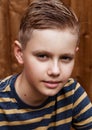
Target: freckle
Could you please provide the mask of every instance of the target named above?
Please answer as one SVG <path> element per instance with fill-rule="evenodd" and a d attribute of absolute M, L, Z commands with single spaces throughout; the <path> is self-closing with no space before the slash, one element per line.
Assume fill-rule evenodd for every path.
<path fill-rule="evenodd" d="M 28 95 L 24 94 L 25 97 Z"/>

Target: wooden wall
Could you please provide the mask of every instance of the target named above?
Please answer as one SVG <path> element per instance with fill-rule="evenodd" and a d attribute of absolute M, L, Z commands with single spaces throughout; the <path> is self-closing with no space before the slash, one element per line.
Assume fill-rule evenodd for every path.
<path fill-rule="evenodd" d="M 23 11 L 25 7 L 29 4 L 31 0 L 0 0 L 0 78 L 3 78 L 8 75 L 18 72 L 20 72 L 21 68 L 16 61 L 13 54 L 13 42 L 17 35 L 19 24 L 21 17 Z M 79 18 L 81 26 L 81 31 L 80 42 L 79 46 L 80 48 L 79 52 L 77 56 L 75 67 L 73 72 L 73 76 L 78 79 L 79 83 L 80 82 L 87 92 L 91 100 L 92 100 L 92 0 L 63 0 L 65 3 L 69 5 L 74 9 L 76 13 Z"/>

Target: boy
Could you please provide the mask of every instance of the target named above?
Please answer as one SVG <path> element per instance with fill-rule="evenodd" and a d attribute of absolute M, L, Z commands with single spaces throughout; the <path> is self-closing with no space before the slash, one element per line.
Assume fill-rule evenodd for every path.
<path fill-rule="evenodd" d="M 1 81 L 0 88 L 0 130 L 55 130 L 59 130 L 63 129 L 68 130 L 72 127 L 71 126 L 78 130 L 87 130 L 92 129 L 92 105 L 86 93 L 77 81 L 71 78 L 70 77 L 74 66 L 75 56 L 78 49 L 79 27 L 78 19 L 74 13 L 59 0 L 33 0 L 26 11 L 21 21 L 19 33 L 18 40 L 15 41 L 14 52 L 15 56 L 19 63 L 23 65 L 23 71 L 19 74 L 11 76 Z"/>

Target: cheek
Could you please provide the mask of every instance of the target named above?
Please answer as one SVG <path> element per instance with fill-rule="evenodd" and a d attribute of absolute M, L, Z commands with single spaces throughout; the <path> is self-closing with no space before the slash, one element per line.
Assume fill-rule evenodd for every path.
<path fill-rule="evenodd" d="M 72 63 L 67 65 L 63 65 L 63 74 L 66 79 L 70 77 L 72 73 L 74 66 L 74 62 L 72 62 Z M 61 73 L 61 75 L 62 75 L 62 74 Z"/>
<path fill-rule="evenodd" d="M 36 78 L 37 80 L 39 76 L 40 78 L 39 71 L 41 70 L 37 70 L 39 69 L 35 66 L 37 65 L 34 65 L 32 62 L 31 64 L 27 64 L 24 68 L 25 73 L 26 77 L 29 81 L 30 82 L 36 82 Z"/>
<path fill-rule="evenodd" d="M 29 75 L 33 75 L 38 76 L 43 75 L 46 71 L 46 65 L 43 64 L 38 62 L 35 60 L 31 60 L 33 59 L 26 61 L 24 69 L 25 69 L 26 73 L 29 73 Z"/>

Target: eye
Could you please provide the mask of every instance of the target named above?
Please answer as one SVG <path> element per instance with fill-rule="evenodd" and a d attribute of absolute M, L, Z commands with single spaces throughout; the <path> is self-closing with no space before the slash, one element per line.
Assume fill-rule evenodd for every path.
<path fill-rule="evenodd" d="M 71 56 L 63 56 L 59 59 L 63 60 L 61 61 L 67 63 L 73 60 L 73 57 Z"/>
<path fill-rule="evenodd" d="M 48 57 L 44 54 L 38 54 L 37 56 L 41 58 L 45 58 Z"/>
<path fill-rule="evenodd" d="M 48 55 L 46 54 L 38 54 L 36 55 L 39 60 L 47 60 L 48 59 Z"/>

